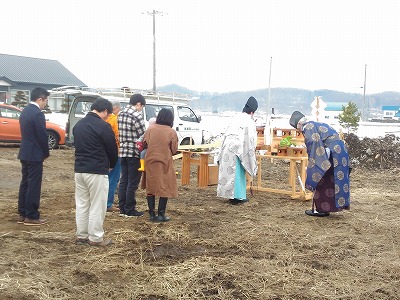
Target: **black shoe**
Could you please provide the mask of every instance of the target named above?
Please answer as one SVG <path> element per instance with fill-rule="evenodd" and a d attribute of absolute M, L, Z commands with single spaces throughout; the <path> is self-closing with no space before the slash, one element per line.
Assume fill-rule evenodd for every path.
<path fill-rule="evenodd" d="M 125 214 L 125 216 L 126 218 L 139 217 L 143 216 L 144 214 L 145 213 L 141 212 L 135 210 L 132 214 Z"/>
<path fill-rule="evenodd" d="M 240 204 L 240 201 L 236 199 L 229 199 L 229 204 L 233 205 L 237 205 Z"/>
<path fill-rule="evenodd" d="M 233 199 L 229 199 L 229 203 L 233 205 L 242 204 L 249 201 L 247 198 L 242 200 L 240 199 L 236 199 L 237 198 Z"/>
<path fill-rule="evenodd" d="M 306 210 L 305 213 L 306 215 L 318 217 L 326 217 L 330 215 L 330 213 L 328 212 L 319 212 L 311 210 Z"/>

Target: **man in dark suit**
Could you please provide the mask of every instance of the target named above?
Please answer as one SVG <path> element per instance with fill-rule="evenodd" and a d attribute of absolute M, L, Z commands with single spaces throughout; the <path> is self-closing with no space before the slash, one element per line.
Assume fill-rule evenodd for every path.
<path fill-rule="evenodd" d="M 38 226 L 47 223 L 46 219 L 41 219 L 39 211 L 43 168 L 43 162 L 49 155 L 48 137 L 47 137 L 45 116 L 42 111 L 46 105 L 48 100 L 49 92 L 43 88 L 37 87 L 31 93 L 31 102 L 25 107 L 20 116 L 21 142 L 18 158 L 21 162 L 22 168 L 22 178 L 19 189 L 18 208 L 19 216 L 18 223 L 26 225 Z"/>

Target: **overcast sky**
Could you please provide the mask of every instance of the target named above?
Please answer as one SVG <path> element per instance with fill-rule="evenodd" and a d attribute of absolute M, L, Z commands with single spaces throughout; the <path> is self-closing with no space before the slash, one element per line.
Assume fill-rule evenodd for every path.
<path fill-rule="evenodd" d="M 271 57 L 271 87 L 289 87 L 305 89 L 330 89 L 354 93 L 363 93 L 365 64 L 367 65 L 366 94 L 387 91 L 400 91 L 400 1 L 394 0 L 174 0 L 1 0 L 1 32 L 0 53 L 57 60 L 90 87 L 119 87 L 126 86 L 142 89 L 151 89 L 153 85 L 153 18 L 145 12 L 155 10 L 164 13 L 156 15 L 156 86 L 174 83 L 198 91 L 223 92 L 268 88 Z"/>

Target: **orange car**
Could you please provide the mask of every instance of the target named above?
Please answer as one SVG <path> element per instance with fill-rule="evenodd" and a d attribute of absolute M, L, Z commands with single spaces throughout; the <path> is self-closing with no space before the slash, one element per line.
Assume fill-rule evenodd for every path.
<path fill-rule="evenodd" d="M 20 108 L 10 105 L 4 103 L 0 103 L 0 142 L 21 142 L 21 136 L 19 120 L 20 115 L 22 111 Z M 59 125 L 51 122 L 46 121 L 46 126 L 48 137 L 48 144 L 50 149 L 54 149 L 61 145 L 65 145 L 65 129 Z"/>

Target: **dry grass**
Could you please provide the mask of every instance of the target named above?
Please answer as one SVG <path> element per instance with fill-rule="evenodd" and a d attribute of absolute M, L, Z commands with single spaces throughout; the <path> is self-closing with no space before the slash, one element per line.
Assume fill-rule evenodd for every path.
<path fill-rule="evenodd" d="M 19 163 L 15 158 L 16 148 L 1 148 L 2 154 L 0 162 L 3 167 L 0 180 L 0 294 L 3 299 L 237 299 L 400 299 L 400 269 L 399 248 L 400 234 L 398 170 L 390 170 L 371 172 L 356 169 L 352 175 L 352 210 L 334 214 L 327 218 L 310 218 L 303 213 L 311 203 L 292 200 L 287 196 L 255 192 L 250 202 L 243 205 L 231 205 L 225 200 L 216 197 L 215 187 L 197 190 L 194 178 L 192 186 L 180 187 L 179 199 L 170 201 L 167 210 L 173 221 L 163 224 L 153 224 L 147 218 L 125 219 L 115 214 L 107 215 L 105 223 L 106 234 L 116 243 L 107 249 L 74 245 L 75 218 L 74 212 L 73 150 L 56 150 L 46 164 L 41 213 L 50 220 L 49 225 L 35 228 L 16 224 L 16 199 L 19 180 Z M 286 166 L 276 162 L 267 170 L 277 181 L 275 185 L 286 183 Z M 144 191 L 138 194 L 139 209 L 145 210 Z"/>

